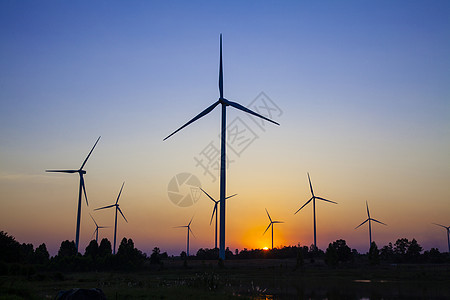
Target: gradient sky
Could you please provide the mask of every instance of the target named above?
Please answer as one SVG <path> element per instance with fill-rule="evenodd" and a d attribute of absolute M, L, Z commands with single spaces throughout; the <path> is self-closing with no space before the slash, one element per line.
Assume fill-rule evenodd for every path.
<path fill-rule="evenodd" d="M 90 206 L 83 204 L 80 249 L 83 253 L 95 228 L 87 213 L 92 212 L 99 225 L 113 226 L 114 210 L 93 212 L 94 208 L 114 203 L 122 182 L 126 182 L 120 203 L 129 223 L 119 220 L 118 238 L 132 238 L 138 248 L 148 253 L 156 246 L 177 256 L 185 247 L 185 230 L 172 227 L 187 224 L 193 215 L 191 253 L 214 246 L 214 230 L 209 224 L 213 205 L 204 195 L 192 206 L 182 209 L 171 202 L 166 191 L 173 176 L 184 172 L 193 173 L 212 196 L 219 197 L 219 184 L 197 167 L 194 158 L 212 142 L 219 144 L 220 108 L 163 143 L 162 139 L 218 99 L 219 34 L 223 33 L 224 96 L 247 106 L 263 91 L 281 110 L 273 117 L 281 126 L 265 125 L 264 130 L 243 113 L 228 108 L 228 124 L 238 117 L 258 136 L 239 156 L 228 150 L 232 162 L 228 170 L 227 194 L 239 193 L 227 205 L 227 245 L 232 249 L 270 247 L 270 234 L 261 235 L 269 223 L 264 208 L 269 210 L 273 218 L 286 222 L 275 227 L 275 245 L 309 245 L 313 242 L 312 205 L 293 215 L 310 197 L 307 175 L 309 171 L 316 194 L 340 204 L 317 203 L 318 247 L 325 250 L 329 242 L 342 238 L 353 248 L 365 253 L 368 246 L 367 227 L 353 229 L 366 219 L 365 201 L 369 202 L 372 216 L 388 225 L 373 224 L 373 238 L 380 247 L 399 238 L 416 238 L 425 249 L 435 247 L 446 251 L 445 230 L 431 223 L 450 224 L 450 1 L 265 1 L 228 1 L 219 3 L 208 1 L 3 1 L 0 7 L 0 229 L 36 247 L 43 241 L 54 255 L 62 240 L 75 240 L 78 175 L 45 173 L 46 169 L 78 169 L 98 136 L 102 137 L 86 166 L 86 185 Z M 113 230 L 107 229 L 99 234 L 112 240 Z"/>

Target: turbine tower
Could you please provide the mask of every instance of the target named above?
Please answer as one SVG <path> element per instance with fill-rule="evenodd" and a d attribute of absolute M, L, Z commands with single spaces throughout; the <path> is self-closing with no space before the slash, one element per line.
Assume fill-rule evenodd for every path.
<path fill-rule="evenodd" d="M 273 224 L 278 223 L 285 223 L 282 221 L 272 221 L 272 220 L 266 208 L 266 212 L 269 218 L 270 222 L 268 226 L 264 232 L 263 235 L 265 234 L 270 227 L 272 227 L 271 231 L 272 235 L 272 241 L 271 239 L 272 245 L 271 243 L 272 247 L 273 250 L 273 226 L 274 228 Z"/>
<path fill-rule="evenodd" d="M 278 125 L 278 123 L 267 118 L 235 102 L 227 100 L 223 95 L 223 75 L 222 52 L 222 35 L 220 35 L 220 51 L 219 74 L 219 99 L 196 116 L 188 122 L 179 128 L 164 139 L 165 140 L 192 123 L 211 112 L 217 105 L 221 104 L 222 109 L 221 118 L 221 153 L 220 176 L 220 231 L 219 252 L 219 256 L 223 261 L 225 258 L 225 210 L 226 204 L 225 200 L 226 196 L 226 143 L 226 107 L 230 106 Z"/>
<path fill-rule="evenodd" d="M 387 226 L 388 225 L 384 223 L 370 217 L 370 215 L 367 201 L 366 200 L 366 205 L 368 218 L 363 222 L 354 229 L 356 229 L 361 226 L 367 222 L 368 222 L 369 232 L 369 243 L 370 241 L 369 247 L 369 251 L 372 243 L 371 223 L 371 221 L 373 221 Z"/>
<path fill-rule="evenodd" d="M 189 223 L 187 224 L 189 225 L 181 226 L 177 226 L 173 228 L 187 228 L 187 257 L 189 257 L 189 239 L 190 235 L 189 234 L 191 233 L 195 236 L 192 231 L 190 227 L 191 223 L 193 219 L 193 217 L 192 217 Z"/>
<path fill-rule="evenodd" d="M 80 228 L 81 216 L 81 204 L 82 194 L 83 192 L 86 200 L 87 207 L 88 205 L 87 194 L 86 192 L 84 178 L 83 176 L 87 173 L 86 172 L 83 168 L 97 144 L 100 138 L 101 137 L 99 137 L 79 169 L 77 170 L 46 170 L 46 172 L 70 173 L 78 173 L 80 177 L 79 185 L 78 204 L 77 214 L 76 237 L 75 242 L 77 251 L 78 251 L 79 241 Z"/>
<path fill-rule="evenodd" d="M 216 215 L 215 226 L 215 248 L 217 248 L 217 238 L 218 220 L 217 207 L 219 203 L 219 201 L 217 201 L 211 197 L 208 193 L 201 188 L 200 188 L 211 200 L 212 201 L 215 203 L 212 215 L 210 222 L 210 226 L 211 225 L 214 215 Z M 238 194 L 234 194 L 225 198 L 226 199 L 228 199 L 237 195 Z"/>
<path fill-rule="evenodd" d="M 313 205 L 313 209 L 314 235 L 314 246 L 317 250 L 316 228 L 316 218 L 315 201 L 316 199 L 332 203 L 337 204 L 337 202 L 336 202 L 322 198 L 322 197 L 315 196 L 313 190 L 310 178 L 309 173 L 307 173 L 310 187 L 310 189 L 312 196 L 304 205 L 297 210 L 294 214 L 296 214 L 304 207 L 312 201 Z"/>
<path fill-rule="evenodd" d="M 93 218 L 91 214 L 89 214 L 91 218 L 95 224 L 96 225 L 96 229 L 94 231 L 92 236 L 94 236 L 95 234 L 96 238 L 96 242 L 98 243 L 98 233 L 99 229 L 106 228 L 110 228 L 107 226 L 99 226 L 96 222 L 94 218 Z"/>
<path fill-rule="evenodd" d="M 123 187 L 125 182 L 123 182 L 122 186 L 119 193 L 116 201 L 115 204 L 110 205 L 95 209 L 95 210 L 99 210 L 108 208 L 115 207 L 115 219 L 114 238 L 114 243 L 113 254 L 115 254 L 116 248 L 116 243 L 117 225 L 117 212 L 119 211 L 122 216 L 127 223 L 129 223 L 128 222 L 119 206 L 118 202 L 122 192 Z"/>
<path fill-rule="evenodd" d="M 432 224 L 445 228 L 447 231 L 448 248 L 448 252 L 450 253 L 450 226 L 446 226 L 435 223 Z"/>

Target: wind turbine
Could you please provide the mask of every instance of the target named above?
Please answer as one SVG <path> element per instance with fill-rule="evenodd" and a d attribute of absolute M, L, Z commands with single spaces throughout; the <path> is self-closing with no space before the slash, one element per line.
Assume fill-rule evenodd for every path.
<path fill-rule="evenodd" d="M 272 220 L 266 208 L 266 212 L 269 218 L 270 222 L 270 223 L 266 229 L 263 234 L 264 235 L 271 226 L 272 228 L 271 232 L 272 234 L 272 250 L 273 248 L 273 226 L 274 228 L 273 224 L 278 223 L 285 223 L 282 221 L 272 221 Z"/>
<path fill-rule="evenodd" d="M 435 223 L 432 224 L 445 228 L 447 231 L 448 247 L 448 251 L 450 254 L 450 226 L 446 226 Z"/>
<path fill-rule="evenodd" d="M 196 116 L 188 122 L 179 128 L 164 139 L 165 140 L 192 123 L 211 112 L 217 105 L 221 104 L 222 109 L 221 120 L 221 154 L 220 177 L 220 231 L 219 252 L 219 256 L 223 261 L 225 258 L 225 210 L 226 204 L 225 200 L 226 196 L 226 144 L 226 107 L 230 106 L 278 125 L 278 123 L 267 118 L 237 103 L 228 100 L 223 97 L 223 76 L 222 53 L 222 35 L 220 35 L 220 51 L 219 74 L 219 99 Z"/>
<path fill-rule="evenodd" d="M 216 217 L 215 226 L 215 248 L 217 248 L 217 236 L 218 220 L 217 207 L 220 201 L 217 201 L 211 197 L 208 193 L 201 188 L 200 189 L 215 203 L 212 215 L 210 222 L 210 226 L 211 224 L 215 213 Z M 238 194 L 234 194 L 234 195 L 229 196 L 224 199 L 227 199 L 235 196 Z"/>
<path fill-rule="evenodd" d="M 122 190 L 125 182 L 123 182 L 122 186 L 119 193 L 116 201 L 115 204 L 110 205 L 103 207 L 95 209 L 95 210 L 99 210 L 108 208 L 115 207 L 115 219 L 114 238 L 114 243 L 113 254 L 115 254 L 116 247 L 116 243 L 117 225 L 117 212 L 119 211 L 122 216 L 127 223 L 129 223 L 128 222 L 119 206 L 118 202 L 121 195 Z"/>
<path fill-rule="evenodd" d="M 94 236 L 95 234 L 96 238 L 96 242 L 98 243 L 98 230 L 103 228 L 107 228 L 110 226 L 98 226 L 98 225 L 95 220 L 92 216 L 93 215 L 89 214 L 91 218 L 95 224 L 96 225 L 96 229 L 94 231 L 92 236 Z"/>
<path fill-rule="evenodd" d="M 294 214 L 298 213 L 300 210 L 312 201 L 313 205 L 313 210 L 314 230 L 314 246 L 317 250 L 316 230 L 316 220 L 315 201 L 316 199 L 337 204 L 337 202 L 336 202 L 322 198 L 322 197 L 315 196 L 313 190 L 310 178 L 309 173 L 307 173 L 311 192 L 312 196 L 304 205 L 297 210 Z"/>
<path fill-rule="evenodd" d="M 366 200 L 366 205 L 368 218 L 363 222 L 354 229 L 356 229 L 361 226 L 367 222 L 368 222 L 369 226 L 369 241 L 370 239 L 369 250 L 372 243 L 371 225 L 371 221 L 373 221 L 387 226 L 388 225 L 384 223 L 370 217 L 370 215 L 367 201 Z"/>
<path fill-rule="evenodd" d="M 173 228 L 187 228 L 187 253 L 186 251 L 188 258 L 189 256 L 189 237 L 190 237 L 189 233 L 191 232 L 194 236 L 195 238 L 195 236 L 192 231 L 190 227 L 191 223 L 193 219 L 193 217 L 192 217 L 189 223 L 187 224 L 189 225 L 181 226 L 177 226 Z"/>
<path fill-rule="evenodd" d="M 84 191 L 84 195 L 86 200 L 87 207 L 88 205 L 87 194 L 86 192 L 84 178 L 83 176 L 87 173 L 86 172 L 83 168 L 97 144 L 101 136 L 97 139 L 97 140 L 89 153 L 79 169 L 77 170 L 46 170 L 46 172 L 70 173 L 78 173 L 80 177 L 79 188 L 78 202 L 77 217 L 76 238 L 75 242 L 77 250 L 78 252 L 79 238 L 80 231 L 81 211 L 81 204 L 82 194 Z"/>

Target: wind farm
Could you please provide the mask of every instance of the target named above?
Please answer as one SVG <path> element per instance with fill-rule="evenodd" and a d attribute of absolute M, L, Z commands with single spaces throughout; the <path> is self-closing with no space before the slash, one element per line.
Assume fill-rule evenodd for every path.
<path fill-rule="evenodd" d="M 449 136 L 450 2 L 439 0 L 431 2 L 288 2 L 281 5 L 270 2 L 236 2 L 204 3 L 151 1 L 125 5 L 114 1 L 106 3 L 9 1 L 0 3 L 0 84 L 0 276 L 0 295 L 13 299 L 55 298 L 60 290 L 101 288 L 108 299 L 160 298 L 176 299 L 178 294 L 198 299 L 270 298 L 415 299 L 443 299 L 450 294 L 449 256 L 450 142 Z"/>

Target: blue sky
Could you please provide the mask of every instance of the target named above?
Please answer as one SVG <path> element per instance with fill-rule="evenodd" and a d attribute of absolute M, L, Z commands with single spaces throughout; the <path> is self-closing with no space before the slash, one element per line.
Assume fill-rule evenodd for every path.
<path fill-rule="evenodd" d="M 169 202 L 166 184 L 179 172 L 193 172 L 210 192 L 218 194 L 218 184 L 213 182 L 196 166 L 193 159 L 219 132 L 219 112 L 215 111 L 164 143 L 163 138 L 217 99 L 219 33 L 223 34 L 225 98 L 247 105 L 262 91 L 282 110 L 279 127 L 270 127 L 229 167 L 228 190 L 243 195 L 227 207 L 229 248 L 260 247 L 271 237 L 260 236 L 266 225 L 265 206 L 287 224 L 279 229 L 283 244 L 312 243 L 311 213 L 292 215 L 308 198 L 307 171 L 325 196 L 339 202 L 339 206 L 319 205 L 319 246 L 324 249 L 328 242 L 344 237 L 352 247 L 365 250 L 367 232 L 353 230 L 364 218 L 364 201 L 368 200 L 376 218 L 389 224 L 389 228 L 374 228 L 374 237 L 382 245 L 401 237 L 416 238 L 427 247 L 445 248 L 445 235 L 429 223 L 447 223 L 449 214 L 450 146 L 450 4 L 446 1 L 345 1 L 227 2 L 127 1 L 67 2 L 1 1 L 0 6 L 0 202 L 0 228 L 16 236 L 20 241 L 47 242 L 54 250 L 63 239 L 74 239 L 77 178 L 46 174 L 45 169 L 78 167 L 98 136 L 103 135 L 87 166 L 87 188 L 92 207 L 83 207 L 82 238 L 87 245 L 91 229 L 87 212 L 96 207 L 109 204 L 125 179 L 122 208 L 131 224 L 121 224 L 122 235 L 133 238 L 138 247 L 151 249 L 154 245 L 177 254 L 184 248 L 183 234 L 170 228 L 184 223 L 194 214 L 201 230 L 192 247 L 210 247 L 212 228 L 206 227 L 211 212 L 206 198 L 201 198 L 195 206 L 182 209 Z M 229 123 L 237 116 L 250 123 L 240 112 L 228 110 Z M 251 224 L 238 222 L 247 214 L 255 217 Z M 340 216 L 352 216 L 339 223 Z M 108 215 L 98 215 L 107 222 Z M 60 222 L 56 233 L 53 224 Z"/>

